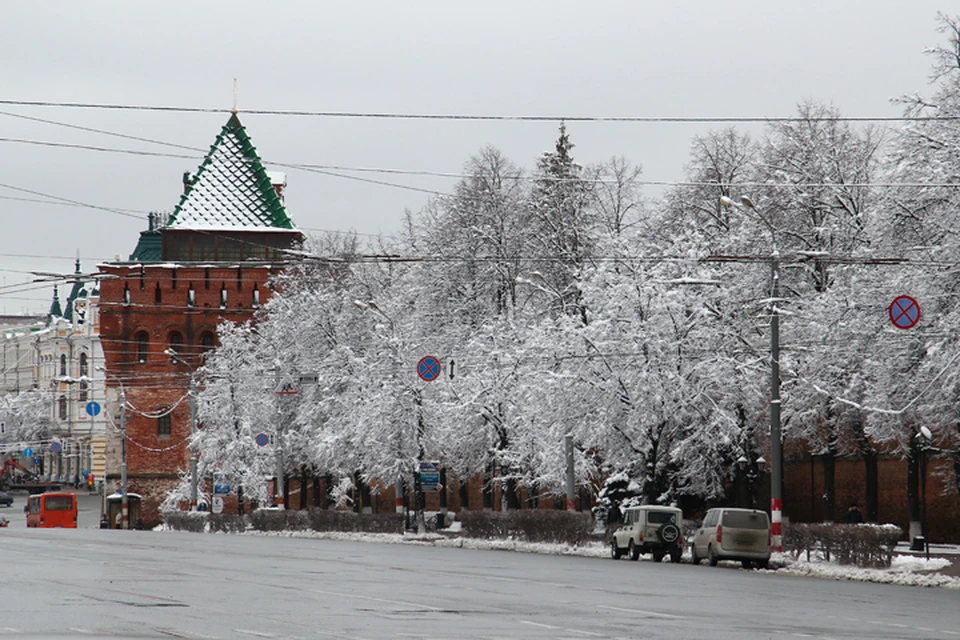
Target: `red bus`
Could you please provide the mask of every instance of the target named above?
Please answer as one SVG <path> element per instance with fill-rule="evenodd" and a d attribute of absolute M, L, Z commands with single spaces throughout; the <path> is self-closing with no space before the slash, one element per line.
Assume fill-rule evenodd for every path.
<path fill-rule="evenodd" d="M 26 516 L 27 527 L 55 528 L 77 528 L 77 504 L 75 495 L 68 493 L 45 493 L 43 494 L 29 496 L 27 504 L 24 509 Z"/>

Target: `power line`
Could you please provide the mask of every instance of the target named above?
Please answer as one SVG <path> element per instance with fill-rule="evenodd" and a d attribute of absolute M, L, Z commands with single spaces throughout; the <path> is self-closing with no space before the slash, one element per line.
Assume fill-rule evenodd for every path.
<path fill-rule="evenodd" d="M 960 120 L 960 116 L 844 116 L 826 117 L 736 116 L 732 117 L 622 116 L 542 115 L 445 114 L 360 111 L 329 111 L 262 109 L 244 109 L 243 114 L 264 115 L 339 118 L 483 121 L 586 122 L 682 123 L 786 123 L 828 121 L 855 122 L 915 122 Z M 12 100 L 0 100 L 0 104 L 15 106 L 64 108 L 127 111 L 144 111 L 186 113 L 231 113 L 232 109 L 176 106 L 40 101 Z"/>

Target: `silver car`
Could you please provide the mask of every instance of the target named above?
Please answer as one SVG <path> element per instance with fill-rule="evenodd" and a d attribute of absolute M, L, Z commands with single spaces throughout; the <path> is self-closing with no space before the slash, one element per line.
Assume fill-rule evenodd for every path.
<path fill-rule="evenodd" d="M 691 550 L 693 563 L 698 564 L 705 557 L 711 566 L 715 566 L 719 560 L 740 560 L 744 568 L 754 567 L 767 568 L 771 553 L 771 529 L 769 517 L 766 512 L 754 509 L 734 508 L 714 508 L 707 512 L 693 539 Z"/>

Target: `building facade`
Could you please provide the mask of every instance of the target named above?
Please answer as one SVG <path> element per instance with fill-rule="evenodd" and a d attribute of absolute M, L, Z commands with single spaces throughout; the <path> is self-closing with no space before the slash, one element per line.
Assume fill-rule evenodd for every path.
<path fill-rule="evenodd" d="M 284 266 L 288 250 L 298 247 L 304 238 L 286 214 L 283 197 L 285 176 L 267 173 L 236 113 L 231 116 L 195 174 L 184 174 L 184 190 L 172 215 L 154 214 L 128 261 L 102 264 L 101 333 L 107 365 L 108 411 L 117 429 L 109 433 L 107 481 L 115 489 L 120 482 L 124 460 L 127 470 L 128 491 L 142 495 L 142 518 L 147 527 L 160 521 L 160 505 L 178 490 L 191 466 L 190 434 L 197 428 L 193 411 L 194 377 L 205 353 L 217 346 L 217 327 L 222 322 L 242 323 L 250 320 L 270 295 L 268 280 Z"/>
<path fill-rule="evenodd" d="M 103 382 L 104 357 L 100 339 L 99 291 L 91 280 L 81 275 L 78 259 L 73 287 L 62 308 L 56 288 L 50 311 L 46 318 L 19 326 L 4 328 L 1 359 L 3 372 L 2 399 L 0 406 L 0 441 L 4 462 L 10 461 L 18 466 L 5 464 L 3 482 L 9 483 L 11 470 L 35 476 L 38 481 L 82 485 L 91 478 L 102 481 L 105 468 L 105 446 L 108 418 L 103 412 L 106 391 Z"/>

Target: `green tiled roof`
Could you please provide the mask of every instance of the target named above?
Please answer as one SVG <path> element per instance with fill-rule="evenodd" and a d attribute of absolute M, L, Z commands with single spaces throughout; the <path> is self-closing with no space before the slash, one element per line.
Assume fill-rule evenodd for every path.
<path fill-rule="evenodd" d="M 166 226 L 171 229 L 192 230 L 257 230 L 278 229 L 291 230 L 295 229 L 250 139 L 236 114 L 232 114 L 195 175 L 191 177 L 185 191 Z"/>
<path fill-rule="evenodd" d="M 162 238 L 160 232 L 156 230 L 149 230 L 141 232 L 139 241 L 134 251 L 129 258 L 132 261 L 145 262 L 159 262 L 162 258 Z"/>

